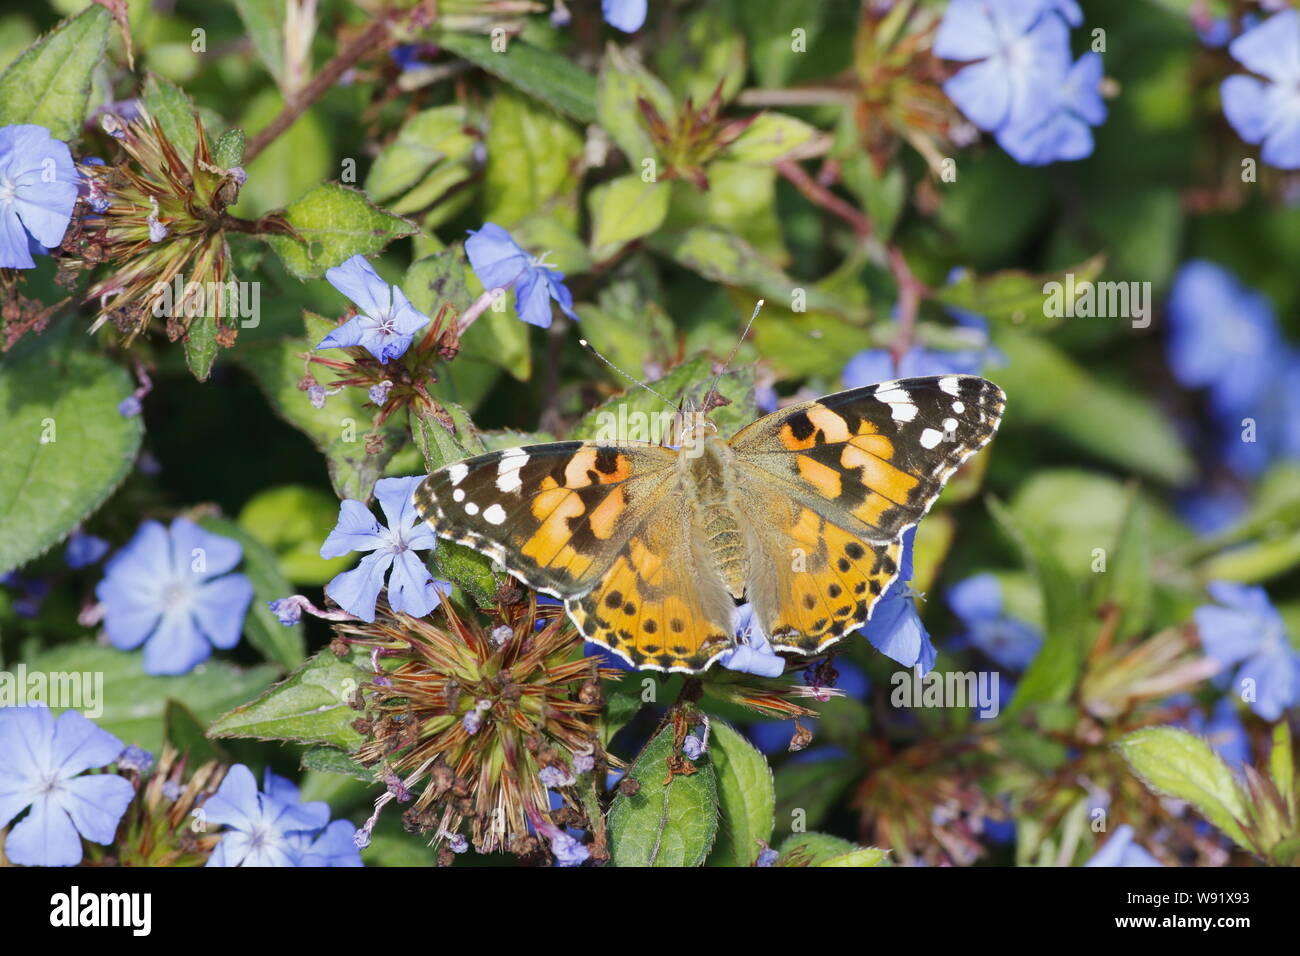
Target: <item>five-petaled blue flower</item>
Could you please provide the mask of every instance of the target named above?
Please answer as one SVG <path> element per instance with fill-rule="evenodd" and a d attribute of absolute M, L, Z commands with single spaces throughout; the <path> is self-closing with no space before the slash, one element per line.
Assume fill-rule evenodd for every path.
<path fill-rule="evenodd" d="M 364 867 L 355 838 L 357 827 L 345 818 L 331 822 L 319 832 L 307 830 L 293 830 L 286 832 L 285 837 L 290 853 L 298 857 L 298 865 L 304 867 Z M 291 806 L 301 805 L 301 790 L 291 780 L 272 773 L 268 770 L 264 773 L 263 792 L 269 799 Z M 314 812 L 318 803 L 304 804 Z"/>
<path fill-rule="evenodd" d="M 1248 69 L 1264 79 L 1245 75 L 1234 75 L 1224 80 L 1220 87 L 1225 117 L 1244 141 L 1262 145 L 1261 157 L 1265 163 L 1284 169 L 1300 169 L 1300 11 L 1291 9 L 1277 13 L 1233 41 L 1228 47 L 1232 56 Z"/>
<path fill-rule="evenodd" d="M 73 866 L 83 859 L 81 837 L 106 846 L 113 841 L 119 821 L 133 797 L 134 787 L 123 777 L 113 774 L 82 775 L 84 771 L 112 763 L 125 749 L 121 741 L 76 711 L 66 711 L 55 719 L 45 704 L 0 707 L 0 829 L 6 826 L 27 807 L 31 810 L 10 830 L 4 844 L 4 853 L 12 863 L 37 866 Z"/>
<path fill-rule="evenodd" d="M 1140 845 L 1134 842 L 1134 830 L 1129 824 L 1120 825 L 1111 837 L 1094 856 L 1085 863 L 1085 867 L 1155 867 L 1164 866 L 1156 858 Z"/>
<path fill-rule="evenodd" d="M 465 243 L 465 250 L 473 270 L 486 290 L 514 288 L 516 312 L 524 322 L 547 329 L 552 323 L 551 299 L 572 319 L 577 320 L 571 292 L 563 282 L 564 274 L 529 254 L 516 243 L 507 231 L 500 226 L 490 222 L 477 231 L 472 231 Z"/>
<path fill-rule="evenodd" d="M 860 629 L 873 647 L 904 666 L 911 667 L 919 665 L 922 677 L 933 667 L 937 654 L 929 635 L 921 620 L 909 585 L 913 572 L 912 552 L 915 535 L 915 527 L 905 532 L 898 575 L 878 600 L 872 611 L 870 620 Z"/>
<path fill-rule="evenodd" d="M 411 502 L 412 493 L 423 478 L 416 477 L 379 479 L 373 491 L 388 522 L 387 528 L 380 524 L 364 503 L 348 498 L 341 503 L 338 523 L 323 543 L 320 552 L 322 558 L 339 557 L 352 551 L 370 552 L 355 569 L 337 575 L 326 586 L 325 593 L 350 614 L 369 622 L 374 621 L 376 601 L 390 567 L 392 571 L 388 579 L 388 602 L 393 610 L 415 617 L 422 617 L 438 607 L 442 593 L 450 593 L 451 584 L 434 580 L 416 551 L 434 549 L 438 539 L 421 519 Z"/>
<path fill-rule="evenodd" d="M 1286 709 L 1300 701 L 1300 655 L 1290 643 L 1283 620 L 1263 589 L 1226 581 L 1211 581 L 1206 588 L 1218 604 L 1198 607 L 1193 614 L 1206 655 L 1227 667 L 1240 664 L 1235 676 L 1236 686 L 1253 711 L 1268 722 L 1276 721 Z"/>
<path fill-rule="evenodd" d="M 78 194 L 79 176 L 66 143 L 52 138 L 44 126 L 24 124 L 0 127 L 0 267 L 23 269 L 33 268 L 32 245 L 38 243 L 40 252 L 60 244 L 68 226 Z"/>
<path fill-rule="evenodd" d="M 359 308 L 359 314 L 331 332 L 317 345 L 318 349 L 360 346 L 364 348 L 383 364 L 404 354 L 411 344 L 415 332 L 429 323 L 429 318 L 414 308 L 399 287 L 390 285 L 378 275 L 366 259 L 358 254 L 326 272 L 327 280 Z"/>
<path fill-rule="evenodd" d="M 626 33 L 633 33 L 640 29 L 644 23 L 648 10 L 648 0 L 602 0 L 602 13 L 604 20 L 612 26 Z"/>
<path fill-rule="evenodd" d="M 967 628 L 966 640 L 988 656 L 1001 667 L 1010 670 L 1022 670 L 1027 667 L 1041 647 L 1042 637 L 1036 630 L 1023 622 L 1004 615 L 1001 587 L 996 577 L 989 572 L 967 578 L 950 588 L 947 594 L 948 604 Z"/>
<path fill-rule="evenodd" d="M 933 48 L 936 56 L 970 63 L 943 84 L 947 95 L 978 128 L 996 134 L 999 144 L 1021 164 L 1032 165 L 1085 158 L 1094 150 L 1091 127 L 1104 122 L 1107 113 L 1100 94 L 1101 60 L 1094 52 L 1071 64 L 1068 27 L 1083 22 L 1077 0 L 952 0 L 936 34 Z"/>
<path fill-rule="evenodd" d="M 759 623 L 755 620 L 753 606 L 747 602 L 739 608 L 736 620 L 736 644 L 718 658 L 718 662 L 723 668 L 765 677 L 779 677 L 784 673 L 786 661 L 773 650 Z"/>
<path fill-rule="evenodd" d="M 155 520 L 143 523 L 132 540 L 106 563 L 104 578 L 98 584 L 95 592 L 104 609 L 104 626 L 111 644 L 126 651 L 144 645 L 143 669 L 150 674 L 184 674 L 210 656 L 212 648 L 231 649 L 238 643 L 254 589 L 244 574 L 230 573 L 243 557 L 239 542 L 208 532 L 187 518 L 177 518 L 168 529 Z"/>
<path fill-rule="evenodd" d="M 299 803 L 296 790 L 290 783 L 287 788 L 293 793 L 277 792 L 278 780 L 268 773 L 266 793 L 259 792 L 254 776 L 247 766 L 238 763 L 230 768 L 217 792 L 207 799 L 200 807 L 205 824 L 229 827 L 205 864 L 214 867 L 256 866 L 263 867 L 303 866 L 303 841 L 324 829 L 329 821 L 329 806 L 324 802 Z"/>

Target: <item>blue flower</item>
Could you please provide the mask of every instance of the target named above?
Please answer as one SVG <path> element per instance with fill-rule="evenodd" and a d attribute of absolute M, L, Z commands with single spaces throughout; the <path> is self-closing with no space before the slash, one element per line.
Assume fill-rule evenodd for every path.
<path fill-rule="evenodd" d="M 1240 74 L 1226 78 L 1220 86 L 1225 116 L 1241 138 L 1251 144 L 1262 144 L 1261 157 L 1264 162 L 1282 169 L 1300 169 L 1300 12 L 1292 9 L 1277 13 L 1233 41 L 1229 46 L 1230 54 L 1250 71 L 1267 80 Z"/>
<path fill-rule="evenodd" d="M 919 376 L 956 374 L 978 374 L 987 355 L 984 350 L 941 351 L 915 345 L 902 354 L 896 369 L 891 353 L 885 349 L 867 349 L 851 357 L 843 370 L 842 379 L 845 388 L 856 388 L 900 378 Z"/>
<path fill-rule="evenodd" d="M 1196 487 L 1177 497 L 1176 506 L 1178 513 L 1189 526 L 1200 535 L 1208 536 L 1228 528 L 1248 511 L 1248 500 L 1240 491 L 1230 487 Z"/>
<path fill-rule="evenodd" d="M 1222 664 L 1225 668 L 1240 664 L 1235 676 L 1237 687 L 1249 686 L 1254 692 L 1245 695 L 1252 710 L 1267 721 L 1275 721 L 1300 699 L 1300 654 L 1290 644 L 1282 618 L 1270 602 L 1264 589 L 1226 581 L 1211 581 L 1206 588 L 1218 604 L 1198 607 L 1194 612 L 1194 617 L 1206 655 Z"/>
<path fill-rule="evenodd" d="M 298 857 L 298 867 L 359 867 L 364 865 L 354 838 L 358 828 L 348 820 L 340 819 L 332 822 L 318 832 L 307 830 L 286 831 L 285 839 L 291 853 Z M 291 780 L 271 773 L 269 769 L 264 772 L 263 792 L 272 800 L 291 807 L 301 804 L 300 790 Z M 311 803 L 303 806 L 312 813 L 319 813 L 318 807 L 325 804 Z M 325 816 L 328 820 L 328 807 Z"/>
<path fill-rule="evenodd" d="M 739 607 L 736 622 L 736 645 L 717 658 L 720 665 L 730 670 L 766 677 L 779 677 L 784 673 L 786 660 L 772 650 L 768 639 L 755 619 L 752 605 L 747 603 Z"/>
<path fill-rule="evenodd" d="M 1208 388 L 1214 410 L 1228 416 L 1246 412 L 1269 384 L 1282 343 L 1268 298 L 1244 286 L 1227 269 L 1205 260 L 1189 260 L 1175 275 L 1167 305 L 1169 325 L 1167 355 L 1174 377 L 1186 388 Z"/>
<path fill-rule="evenodd" d="M 0 128 L 0 267 L 23 269 L 33 268 L 35 264 L 31 254 L 31 242 L 50 248 L 58 246 L 62 241 L 72 215 L 78 193 L 79 176 L 66 143 L 53 139 L 46 127 L 35 125 L 12 125 Z"/>
<path fill-rule="evenodd" d="M 933 51 L 939 57 L 961 61 L 975 61 L 958 72 L 944 84 L 944 91 L 972 123 L 984 131 L 997 132 L 1008 126 L 1035 126 L 1048 118 L 1056 109 L 1055 91 L 1062 85 L 1070 65 L 1069 30 L 1065 20 L 1055 14 L 1056 4 L 1038 0 L 1001 0 L 996 4 L 983 0 L 951 0 L 935 37 Z"/>
<path fill-rule="evenodd" d="M 498 225 L 488 222 L 479 231 L 470 231 L 470 238 L 465 241 L 465 250 L 473 270 L 486 290 L 503 289 L 513 286 L 515 293 L 515 306 L 520 319 L 529 324 L 548 329 L 552 321 L 551 299 L 558 303 L 563 312 L 576 321 L 578 317 L 572 307 L 572 294 L 564 283 L 564 273 L 545 264 L 542 259 L 532 257 L 516 243 L 507 231 Z"/>
<path fill-rule="evenodd" d="M 1164 866 L 1159 861 L 1140 845 L 1134 842 L 1134 830 L 1129 824 L 1123 824 L 1117 828 L 1114 834 L 1092 858 L 1085 863 L 1085 867 L 1155 867 Z"/>
<path fill-rule="evenodd" d="M 10 830 L 4 844 L 5 855 L 12 863 L 35 866 L 73 866 L 83 859 L 81 837 L 106 846 L 113 841 L 118 824 L 133 797 L 135 788 L 124 778 L 113 774 L 82 775 L 84 771 L 112 763 L 125 749 L 121 741 L 76 711 L 68 710 L 55 719 L 45 704 L 0 708 L 0 829 L 6 826 L 25 809 L 31 811 Z"/>
<path fill-rule="evenodd" d="M 602 0 L 602 15 L 607 23 L 625 33 L 632 33 L 640 29 L 644 23 L 647 15 L 648 4 L 647 0 Z"/>
<path fill-rule="evenodd" d="M 356 304 L 360 312 L 342 326 L 332 331 L 317 345 L 317 349 L 361 346 L 383 364 L 404 354 L 413 340 L 414 333 L 429 323 L 429 318 L 415 309 L 399 287 L 390 285 L 378 275 L 363 256 L 355 255 L 341 265 L 327 270 L 326 277 L 331 284 Z"/>
<path fill-rule="evenodd" d="M 107 553 L 110 547 L 109 542 L 96 536 L 77 531 L 69 537 L 65 551 L 65 563 L 74 570 L 83 568 L 96 563 Z"/>
<path fill-rule="evenodd" d="M 963 580 L 948 590 L 947 599 L 952 610 L 962 621 L 968 630 L 966 640 L 1002 667 L 1009 670 L 1022 670 L 1027 667 L 1042 645 L 1042 636 L 1029 625 L 1003 615 L 1001 587 L 996 577 L 990 573 L 983 573 Z"/>
<path fill-rule="evenodd" d="M 929 635 L 920 619 L 913 594 L 908 586 L 913 572 L 912 551 L 916 528 L 911 528 L 904 534 L 902 556 L 898 575 L 880 598 L 872 610 L 870 619 L 861 629 L 873 647 L 904 666 L 910 667 L 919 666 L 923 677 L 933 667 L 937 654 Z"/>
<path fill-rule="evenodd" d="M 1054 108 L 1047 117 L 1038 121 L 1010 123 L 998 131 L 997 141 L 1021 165 L 1044 165 L 1058 161 L 1073 161 L 1085 158 L 1093 153 L 1094 142 L 1091 128 L 1105 122 L 1107 111 L 1100 92 L 1103 75 L 1102 59 L 1098 54 L 1090 52 L 1084 55 L 1071 67 L 1061 83 L 1050 95 L 1054 98 Z"/>
<path fill-rule="evenodd" d="M 396 611 L 420 618 L 436 608 L 441 600 L 441 592 L 450 594 L 451 584 L 434 580 L 416 551 L 433 549 L 437 542 L 436 535 L 420 518 L 411 502 L 411 496 L 422 476 L 406 478 L 384 478 L 376 483 L 374 493 L 388 522 L 387 527 L 381 525 L 363 502 L 346 498 L 341 504 L 338 523 L 323 543 L 320 552 L 322 558 L 338 557 L 353 551 L 370 552 L 355 569 L 337 575 L 325 587 L 325 593 L 346 611 L 367 622 L 374 622 L 376 601 L 390 567 L 392 571 L 388 578 L 388 604 Z"/>
<path fill-rule="evenodd" d="M 242 558 L 242 548 L 236 541 L 208 532 L 187 518 L 177 518 L 168 529 L 156 521 L 145 521 L 130 542 L 108 561 L 104 575 L 95 592 L 104 609 L 104 625 L 110 643 L 125 651 L 144 645 L 143 671 L 150 674 L 184 674 L 210 656 L 212 648 L 231 649 L 239 642 L 245 615 L 254 592 L 246 576 L 230 572 Z"/>
<path fill-rule="evenodd" d="M 304 804 L 298 803 L 296 789 L 289 785 L 289 791 L 275 792 L 277 786 L 288 781 L 276 780 L 268 774 L 266 793 L 259 793 L 255 778 L 247 766 L 238 763 L 230 768 L 217 792 L 206 800 L 201 807 L 205 823 L 229 827 L 205 864 L 214 867 L 256 866 L 285 867 L 304 865 L 301 835 L 320 832 L 329 821 L 329 806 L 322 802 Z"/>

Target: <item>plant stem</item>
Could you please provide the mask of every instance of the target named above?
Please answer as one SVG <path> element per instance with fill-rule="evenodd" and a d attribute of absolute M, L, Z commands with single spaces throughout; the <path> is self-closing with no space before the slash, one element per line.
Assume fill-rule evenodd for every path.
<path fill-rule="evenodd" d="M 306 86 L 292 94 L 279 114 L 249 141 L 243 161 L 245 166 L 249 166 L 263 150 L 293 125 L 305 110 L 336 84 L 342 75 L 375 48 L 388 39 L 391 27 L 398 17 L 392 12 L 383 12 L 378 15 L 368 28 L 349 43 L 324 65 Z"/>

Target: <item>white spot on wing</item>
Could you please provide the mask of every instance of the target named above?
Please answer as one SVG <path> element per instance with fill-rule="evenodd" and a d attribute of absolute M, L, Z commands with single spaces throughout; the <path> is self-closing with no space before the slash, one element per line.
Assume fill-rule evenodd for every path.
<path fill-rule="evenodd" d="M 904 389 L 891 386 L 876 392 L 874 396 L 877 400 L 889 405 L 893 420 L 903 422 L 910 422 L 917 416 L 917 406 L 911 402 L 910 394 Z"/>
<path fill-rule="evenodd" d="M 922 431 L 919 440 L 920 444 L 927 449 L 932 449 L 936 447 L 943 438 L 943 433 L 931 428 L 927 428 Z"/>
<path fill-rule="evenodd" d="M 946 376 L 940 379 L 939 384 L 940 389 L 948 394 L 955 396 L 959 395 L 959 385 L 960 381 L 957 377 L 951 376 Z"/>
<path fill-rule="evenodd" d="M 518 470 L 530 460 L 527 453 L 518 448 L 512 448 L 505 451 L 498 463 L 498 477 L 496 483 L 497 489 L 506 493 L 515 492 L 520 488 L 522 483 Z"/>
<path fill-rule="evenodd" d="M 506 518 L 506 513 L 500 504 L 493 504 L 486 509 L 483 513 L 484 519 L 490 523 L 496 525 L 502 524 Z"/>
<path fill-rule="evenodd" d="M 465 491 L 462 489 L 456 488 L 453 493 L 453 500 L 458 503 L 463 501 L 465 497 Z"/>
<path fill-rule="evenodd" d="M 468 465 L 463 463 L 457 463 L 449 467 L 447 472 L 450 483 L 454 486 L 459 485 L 464 479 L 468 473 Z"/>
<path fill-rule="evenodd" d="M 959 401 L 954 401 L 951 406 L 952 411 L 957 414 L 962 414 L 965 410 L 965 406 L 963 402 Z"/>
<path fill-rule="evenodd" d="M 479 508 L 477 504 L 473 502 L 469 502 L 464 505 L 466 513 L 472 516 L 478 514 Z"/>

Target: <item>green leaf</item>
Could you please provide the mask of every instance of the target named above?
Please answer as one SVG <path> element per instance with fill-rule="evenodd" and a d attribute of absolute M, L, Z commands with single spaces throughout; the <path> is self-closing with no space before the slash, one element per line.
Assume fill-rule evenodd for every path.
<path fill-rule="evenodd" d="M 90 5 L 75 17 L 65 20 L 31 46 L 0 75 L 0 125 L 34 124 L 46 127 L 55 139 L 69 141 L 77 139 L 86 116 L 92 77 L 105 52 L 111 20 L 108 10 L 102 6 Z"/>
<path fill-rule="evenodd" d="M 242 165 L 246 141 L 245 133 L 241 128 L 235 127 L 224 131 L 217 140 L 213 148 L 213 159 L 216 165 L 226 169 Z"/>
<path fill-rule="evenodd" d="M 790 864 L 795 865 L 871 867 L 885 865 L 888 857 L 887 851 L 875 848 L 861 847 L 847 840 L 822 833 L 811 832 L 791 834 L 780 846 L 778 865 Z"/>
<path fill-rule="evenodd" d="M 299 278 L 321 277 L 326 270 L 356 255 L 370 255 L 381 250 L 393 240 L 417 232 L 417 227 L 409 221 L 371 205 L 363 192 L 335 183 L 324 183 L 315 187 L 286 208 L 285 217 L 298 234 L 298 239 L 285 236 L 269 236 L 268 240 L 289 271 Z"/>
<path fill-rule="evenodd" d="M 280 623 L 267 603 L 292 594 L 292 587 L 280 570 L 274 554 L 247 530 L 227 519 L 210 516 L 199 519 L 199 523 L 210 532 L 238 541 L 243 549 L 242 573 L 248 578 L 254 589 L 254 598 L 244 625 L 244 633 L 250 643 L 269 661 L 290 670 L 302 663 L 305 653 L 303 629 L 301 624 L 287 626 Z"/>
<path fill-rule="evenodd" d="M 665 84 L 615 44 L 609 43 L 597 78 L 596 107 L 598 121 L 635 169 L 639 170 L 644 159 L 658 158 L 658 152 L 643 121 L 639 100 L 644 99 L 652 104 L 661 117 L 667 120 L 676 113 L 672 95 Z"/>
<path fill-rule="evenodd" d="M 325 559 L 320 557 L 319 550 L 327 530 L 338 518 L 338 501 L 328 493 L 307 485 L 281 485 L 262 490 L 245 504 L 238 517 L 238 524 L 273 553 L 286 587 L 290 581 L 297 584 L 322 585 L 348 567 L 348 557 Z M 290 667 L 302 661 L 300 657 Z"/>
<path fill-rule="evenodd" d="M 1020 526 L 1002 503 L 991 497 L 988 502 L 989 509 L 1007 535 L 1016 545 L 1026 566 L 1035 575 L 1042 593 L 1044 612 L 1044 644 L 1022 678 L 1006 714 L 1012 715 L 1033 704 L 1067 700 L 1076 684 L 1090 639 L 1088 610 L 1077 582 L 1067 573 L 1051 550 L 1043 543 L 1036 530 Z"/>
<path fill-rule="evenodd" d="M 511 42 L 503 53 L 492 50 L 493 40 L 483 36 L 448 31 L 439 34 L 437 42 L 440 46 L 497 76 L 526 94 L 584 124 L 596 122 L 596 80 L 591 74 L 577 66 L 569 59 L 552 51 L 540 49 L 517 39 Z"/>
<path fill-rule="evenodd" d="M 184 352 L 187 367 L 198 382 L 205 382 L 209 377 L 219 351 L 217 339 L 218 321 L 214 315 L 200 315 L 191 319 L 184 337 Z"/>
<path fill-rule="evenodd" d="M 129 473 L 139 449 L 143 429 L 140 417 L 123 417 L 116 406 L 134 390 L 129 374 L 100 351 L 78 322 L 56 321 L 41 337 L 28 337 L 0 359 L 0 446 L 5 452 L 0 457 L 0 574 L 41 554 L 68 535 L 83 519 L 95 511 Z"/>
<path fill-rule="evenodd" d="M 619 439 L 619 432 L 642 425 L 657 430 L 654 434 L 671 434 L 673 410 L 648 391 L 636 388 L 613 398 L 589 412 L 572 430 L 570 437 L 611 441 Z M 711 416 L 721 434 L 729 435 L 752 422 L 758 416 L 753 397 L 753 368 L 744 368 L 723 374 L 718 386 L 719 393 L 732 403 L 713 410 Z M 660 379 L 650 383 L 660 394 L 674 401 L 681 397 L 703 401 L 704 391 L 712 380 L 712 364 L 707 356 L 700 355 L 672 369 Z"/>
<path fill-rule="evenodd" d="M 821 311 L 854 318 L 863 318 L 867 314 L 864 308 L 842 297 L 819 289 L 809 283 L 802 283 L 793 279 L 772 263 L 766 260 L 746 241 L 735 235 L 712 226 L 699 226 L 680 231 L 668 230 L 656 233 L 648 242 L 651 247 L 708 280 L 753 290 L 786 308 L 790 306 L 794 290 L 803 290 L 804 304 L 809 311 Z"/>
<path fill-rule="evenodd" d="M 64 644 L 25 658 L 28 673 L 79 674 L 103 680 L 98 707 L 78 708 L 100 726 L 125 742 L 156 752 L 161 748 L 165 731 L 164 716 L 169 700 L 182 701 L 198 720 L 205 722 L 265 687 L 275 677 L 275 668 L 266 664 L 244 670 L 220 659 L 208 659 L 183 676 L 148 676 L 142 669 L 143 651 L 124 652 L 89 640 Z M 57 714 L 67 708 L 53 708 Z"/>
<path fill-rule="evenodd" d="M 252 374 L 275 412 L 306 435 L 318 449 L 324 451 L 350 431 L 363 432 L 374 410 L 363 408 L 367 398 L 364 390 L 349 388 L 329 397 L 322 408 L 312 406 L 306 393 L 296 387 L 308 368 L 302 355 L 310 352 L 336 324 L 308 312 L 306 322 L 312 332 L 304 337 L 241 345 L 236 354 L 239 362 Z"/>
<path fill-rule="evenodd" d="M 502 88 L 493 99 L 489 109 L 489 130 L 486 141 L 487 159 L 483 183 L 485 208 L 484 219 L 509 229 L 527 217 L 539 213 L 551 215 L 570 229 L 577 229 L 577 200 L 583 139 L 566 119 L 511 90 Z"/>
<path fill-rule="evenodd" d="M 638 174 L 628 174 L 596 187 L 589 195 L 589 207 L 592 219 L 592 256 L 599 261 L 607 260 L 624 245 L 657 229 L 665 219 L 672 190 L 667 182 L 643 182 Z"/>
<path fill-rule="evenodd" d="M 1244 848 L 1251 849 L 1238 821 L 1247 820 L 1247 802 L 1231 770 L 1206 741 L 1186 731 L 1170 727 L 1153 727 L 1129 733 L 1115 745 L 1136 775 L 1154 792 L 1189 802 L 1207 819 Z"/>
<path fill-rule="evenodd" d="M 186 757 L 190 766 L 196 766 L 207 761 L 228 759 L 224 749 L 206 736 L 204 724 L 182 702 L 169 698 L 165 703 L 163 718 L 165 738 L 181 755 Z"/>
<path fill-rule="evenodd" d="M 766 165 L 776 162 L 811 142 L 820 133 L 816 128 L 792 116 L 774 112 L 766 112 L 759 115 L 723 153 L 728 159 L 744 163 Z"/>
<path fill-rule="evenodd" d="M 278 85 L 283 86 L 285 79 L 284 51 L 285 44 L 282 26 L 285 19 L 285 6 L 283 0 L 234 0 L 235 7 L 256 52 Z"/>
<path fill-rule="evenodd" d="M 440 540 L 433 557 L 435 576 L 462 586 L 481 608 L 492 605 L 501 580 L 494 571 L 492 561 L 486 556 L 454 541 Z"/>
<path fill-rule="evenodd" d="M 656 64 L 660 75 L 664 76 L 680 102 L 690 98 L 697 108 L 709 100 L 717 88 L 721 87 L 722 102 L 729 102 L 742 87 L 746 70 L 745 39 L 731 13 L 731 4 L 715 4 L 696 5 L 678 21 L 671 42 L 656 44 Z"/>
<path fill-rule="evenodd" d="M 375 772 L 358 762 L 343 751 L 334 747 L 318 746 L 304 750 L 300 760 L 300 767 L 305 770 L 345 775 L 369 783 L 375 783 Z"/>
<path fill-rule="evenodd" d="M 1073 313 L 1085 289 L 1095 282 L 1105 264 L 1105 254 L 1100 254 L 1072 267 L 1049 274 L 1037 275 L 1018 270 L 1006 270 L 980 276 L 966 269 L 956 281 L 936 289 L 933 299 L 951 308 L 973 312 L 995 322 L 1025 325 L 1036 330 L 1057 326 L 1069 313 Z M 1117 317 L 1129 316 L 1130 312 L 1124 312 Z"/>
<path fill-rule="evenodd" d="M 774 824 L 775 794 L 772 773 L 764 756 L 743 737 L 723 721 L 715 718 L 710 721 L 709 758 L 714 768 L 717 784 L 720 818 L 717 838 L 707 863 L 718 866 L 748 866 L 754 862 L 761 848 L 770 839 Z"/>
<path fill-rule="evenodd" d="M 1153 602 L 1150 530 L 1146 505 L 1138 494 L 1137 486 L 1132 486 L 1129 495 L 1129 506 L 1104 574 L 1100 576 L 1097 605 L 1108 601 L 1122 609 L 1122 618 L 1118 634 L 1122 637 L 1135 635 L 1144 632 L 1150 620 Z"/>
<path fill-rule="evenodd" d="M 143 105 L 160 126 L 166 138 L 177 150 L 183 160 L 191 163 L 198 140 L 198 134 L 193 114 L 194 106 L 188 95 L 169 80 L 150 71 L 146 77 L 142 95 Z"/>
<path fill-rule="evenodd" d="M 362 735 L 351 726 L 358 715 L 349 705 L 359 686 L 374 676 L 353 661 L 365 659 L 363 653 L 352 660 L 338 658 L 327 648 L 307 661 L 285 680 L 275 685 L 254 700 L 235 708 L 214 721 L 208 731 L 209 737 L 248 737 L 266 740 L 290 740 L 302 743 L 318 743 L 352 752 L 362 741 Z"/>
<path fill-rule="evenodd" d="M 611 857 L 614 866 L 698 866 L 705 860 L 714 842 L 718 827 L 717 788 L 713 766 L 707 754 L 695 762 L 696 772 L 692 774 L 675 774 L 668 780 L 668 760 L 673 750 L 673 730 L 670 725 L 654 737 L 627 774 L 639 784 L 639 790 L 632 797 L 620 792 L 609 811 Z"/>
<path fill-rule="evenodd" d="M 1008 361 L 993 376 L 1008 395 L 1007 426 L 1034 425 L 1055 430 L 1104 461 L 1169 484 L 1181 484 L 1192 476 L 1195 467 L 1176 431 L 1152 404 L 1126 389 L 1099 380 L 1042 337 L 1002 328 L 995 335 L 995 343 L 1006 353 Z"/>
<path fill-rule="evenodd" d="M 1269 768 L 1272 781 L 1276 787 L 1284 805 L 1292 808 L 1291 813 L 1295 813 L 1294 805 L 1296 782 L 1292 738 L 1289 725 L 1286 720 L 1281 720 L 1273 727 L 1272 746 L 1269 757 Z"/>
<path fill-rule="evenodd" d="M 795 823 L 804 828 L 820 826 L 854 781 L 857 768 L 848 758 L 832 758 L 802 763 L 785 763 L 776 772 L 774 777 L 777 806 L 775 817 L 782 831 L 790 830 Z"/>
<path fill-rule="evenodd" d="M 393 142 L 384 147 L 373 163 L 367 176 L 365 186 L 367 193 L 379 202 L 400 195 L 415 186 L 436 166 L 448 162 L 458 162 L 469 156 L 478 139 L 466 132 L 468 115 L 464 106 L 447 104 L 417 113 L 405 121 Z M 421 205 L 427 205 L 438 197 L 421 195 Z"/>

